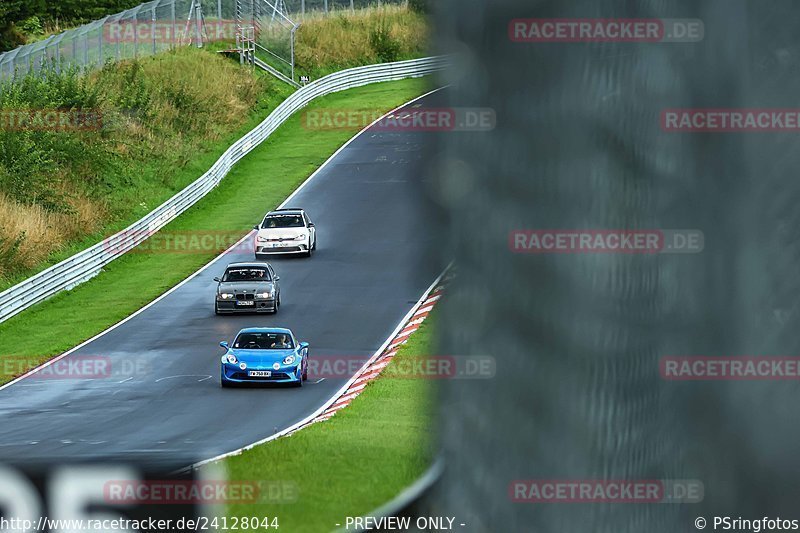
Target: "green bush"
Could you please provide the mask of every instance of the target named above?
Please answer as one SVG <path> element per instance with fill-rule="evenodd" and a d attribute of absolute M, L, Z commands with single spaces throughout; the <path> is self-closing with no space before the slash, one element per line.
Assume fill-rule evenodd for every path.
<path fill-rule="evenodd" d="M 381 21 L 370 33 L 369 39 L 370 45 L 381 62 L 389 62 L 396 61 L 400 55 L 400 43 L 392 37 L 389 26 L 385 21 Z"/>
<path fill-rule="evenodd" d="M 22 31 L 29 35 L 40 35 L 44 33 L 44 28 L 42 22 L 38 16 L 32 16 L 22 21 L 20 26 Z"/>

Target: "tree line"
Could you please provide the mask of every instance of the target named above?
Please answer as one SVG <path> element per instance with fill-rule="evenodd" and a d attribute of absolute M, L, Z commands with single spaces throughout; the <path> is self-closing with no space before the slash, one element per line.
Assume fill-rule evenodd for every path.
<path fill-rule="evenodd" d="M 0 0 L 0 51 L 12 49 L 25 43 L 38 35 L 97 19 L 139 5 L 144 0 Z"/>

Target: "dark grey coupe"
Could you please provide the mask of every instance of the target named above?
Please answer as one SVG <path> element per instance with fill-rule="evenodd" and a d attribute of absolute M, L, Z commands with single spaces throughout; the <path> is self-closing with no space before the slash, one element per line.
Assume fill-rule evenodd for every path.
<path fill-rule="evenodd" d="M 239 312 L 265 312 L 276 313 L 280 305 L 280 296 L 279 277 L 275 273 L 271 265 L 263 262 L 250 262 L 246 263 L 235 263 L 228 265 L 222 278 L 217 277 L 213 278 L 218 284 L 215 299 L 215 314 L 229 314 Z"/>

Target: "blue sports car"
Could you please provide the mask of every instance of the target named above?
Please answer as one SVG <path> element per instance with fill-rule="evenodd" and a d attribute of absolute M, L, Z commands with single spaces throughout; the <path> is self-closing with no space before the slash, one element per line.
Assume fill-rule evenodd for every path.
<path fill-rule="evenodd" d="M 305 342 L 297 342 L 291 330 L 283 328 L 248 328 L 240 331 L 232 343 L 223 342 L 219 343 L 226 351 L 221 360 L 221 386 L 226 387 L 249 383 L 289 383 L 301 387 L 307 378 L 309 344 Z"/>

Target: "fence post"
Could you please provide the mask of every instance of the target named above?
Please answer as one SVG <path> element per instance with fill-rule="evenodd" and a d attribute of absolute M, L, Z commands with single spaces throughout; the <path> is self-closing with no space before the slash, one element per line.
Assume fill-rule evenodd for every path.
<path fill-rule="evenodd" d="M 324 8 L 326 15 L 329 11 L 328 0 L 324 0 Z"/>
<path fill-rule="evenodd" d="M 105 23 L 108 17 L 103 19 L 103 23 L 99 25 L 98 49 L 98 65 L 101 66 L 103 65 L 103 38 L 105 26 Z"/>
<path fill-rule="evenodd" d="M 134 13 L 133 20 L 133 32 L 134 40 L 133 38 L 134 46 L 134 58 L 138 58 L 138 12 Z"/>
<path fill-rule="evenodd" d="M 157 52 L 157 40 L 156 36 L 159 32 L 156 31 L 156 25 L 157 17 L 156 10 L 157 4 L 155 4 L 152 9 L 151 21 L 152 23 L 150 30 L 152 34 L 153 44 L 153 54 L 155 55 Z"/>
<path fill-rule="evenodd" d="M 217 16 L 219 21 L 223 20 L 222 19 L 222 0 L 217 0 Z"/>
<path fill-rule="evenodd" d="M 298 26 L 294 25 L 291 31 L 291 77 L 292 81 L 295 81 L 295 56 L 294 52 L 295 42 L 295 33 Z"/>
<path fill-rule="evenodd" d="M 202 33 L 202 8 L 199 0 L 198 0 L 195 6 L 194 10 L 195 24 L 197 40 L 197 48 L 203 48 Z"/>
<path fill-rule="evenodd" d="M 301 14 L 304 15 L 305 15 L 305 0 L 301 0 Z"/>
<path fill-rule="evenodd" d="M 176 18 L 176 4 L 175 6 L 177 0 L 171 0 L 171 22 L 172 28 L 171 37 L 170 42 L 171 40 L 171 48 L 177 48 Z"/>
<path fill-rule="evenodd" d="M 351 11 L 354 11 L 355 7 L 354 9 L 354 0 L 350 0 L 350 5 Z"/>

